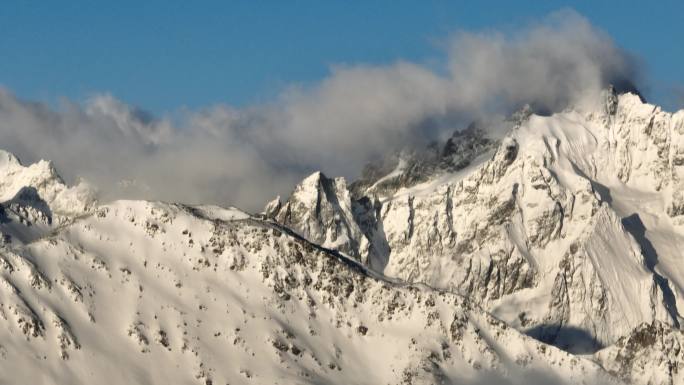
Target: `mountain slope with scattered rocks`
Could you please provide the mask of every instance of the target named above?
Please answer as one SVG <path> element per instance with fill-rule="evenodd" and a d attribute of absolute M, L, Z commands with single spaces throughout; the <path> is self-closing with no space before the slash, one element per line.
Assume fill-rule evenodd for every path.
<path fill-rule="evenodd" d="M 0 152 L 0 324 L 0 383 L 101 383 L 278 384 L 559 384 L 682 384 L 681 317 L 684 272 L 679 251 L 684 242 L 683 142 L 684 112 L 669 114 L 631 94 L 618 94 L 609 88 L 596 103 L 541 117 L 525 108 L 506 121 L 507 133 L 496 136 L 475 124 L 424 151 L 403 151 L 367 168 L 360 179 L 351 183 L 316 172 L 302 181 L 287 199 L 275 198 L 256 216 L 234 208 L 141 201 L 98 202 L 85 181 L 69 188 L 48 161 L 26 166 L 9 153 Z"/>

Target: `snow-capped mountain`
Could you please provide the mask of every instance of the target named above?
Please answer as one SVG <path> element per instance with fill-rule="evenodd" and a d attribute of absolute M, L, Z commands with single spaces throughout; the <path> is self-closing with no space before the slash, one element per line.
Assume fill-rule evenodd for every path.
<path fill-rule="evenodd" d="M 41 161 L 27 167 L 23 166 L 13 154 L 0 150 L 0 229 L 5 243 L 14 242 L 26 243 L 45 234 L 54 228 L 66 224 L 74 218 L 87 213 L 95 206 L 95 192 L 87 183 L 81 182 L 73 187 L 68 187 L 57 173 L 51 162 Z"/>
<path fill-rule="evenodd" d="M 398 188 L 378 190 L 372 182 L 364 191 L 353 190 L 353 197 L 325 188 L 328 179 L 316 173 L 313 177 L 323 181 L 316 184 L 301 183 L 277 213 L 265 212 L 303 235 L 334 248 L 336 242 L 346 245 L 341 250 L 383 274 L 407 282 L 419 283 L 467 296 L 504 321 L 522 332 L 572 352 L 589 354 L 611 345 L 645 323 L 657 323 L 679 330 L 682 304 L 682 275 L 679 249 L 682 244 L 682 183 L 684 112 L 669 114 L 631 94 L 618 95 L 611 88 L 592 109 L 570 109 L 547 117 L 522 112 L 510 123 L 510 130 L 492 152 L 473 153 L 464 169 L 438 170 L 420 183 L 397 184 Z M 399 161 L 396 169 L 374 180 L 381 182 L 402 180 L 402 167 L 406 162 Z M 308 205 L 297 204 L 304 196 L 313 197 Z M 349 211 L 355 214 L 356 221 L 348 221 Z M 305 226 L 308 221 L 320 224 L 315 228 Z M 349 238 L 349 234 L 364 234 L 359 238 Z M 340 177 L 334 184 L 346 185 Z"/>
<path fill-rule="evenodd" d="M 367 168 L 360 179 L 351 183 L 316 172 L 302 181 L 287 199 L 276 198 L 257 216 L 232 208 L 137 201 L 98 203 L 86 183 L 69 188 L 47 161 L 24 167 L 11 153 L 0 153 L 0 228 L 4 241 L 0 249 L 0 375 L 0 383 L 21 383 L 378 384 L 603 383 L 682 384 L 683 338 L 680 328 L 684 275 L 679 250 L 684 243 L 684 112 L 669 114 L 631 94 L 617 95 L 611 88 L 594 105 L 540 117 L 526 108 L 507 121 L 509 132 L 496 140 L 475 124 L 424 152 L 404 152 Z"/>

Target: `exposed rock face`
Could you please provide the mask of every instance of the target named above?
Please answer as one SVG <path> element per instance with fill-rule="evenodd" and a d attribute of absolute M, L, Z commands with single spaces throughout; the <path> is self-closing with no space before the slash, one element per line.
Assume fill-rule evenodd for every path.
<path fill-rule="evenodd" d="M 383 228 L 392 253 L 384 273 L 409 281 L 423 282 L 436 286 L 460 290 L 479 299 L 494 299 L 518 289 L 531 286 L 534 281 L 534 265 L 526 257 L 526 252 L 507 235 L 506 227 L 517 208 L 519 183 L 506 183 L 506 187 L 494 194 L 482 191 L 485 186 L 499 181 L 516 156 L 517 146 L 514 141 L 505 141 L 490 160 L 471 177 L 456 183 L 448 183 L 427 194 L 409 194 L 386 201 L 382 209 Z"/>
<path fill-rule="evenodd" d="M 604 204 L 594 217 L 591 225 L 575 242 L 561 259 L 551 292 L 552 299 L 543 323 L 548 326 L 540 330 L 539 338 L 570 350 L 580 351 L 594 351 L 598 348 L 609 344 L 626 334 L 645 320 L 656 320 L 674 326 L 678 323 L 676 314 L 671 314 L 653 275 L 643 263 L 643 257 L 637 244 L 623 229 L 619 218 Z M 585 341 L 579 341 L 578 330 L 586 333 Z M 607 253 L 609 247 L 616 248 Z"/>
<path fill-rule="evenodd" d="M 419 282 L 469 296 L 511 324 L 543 340 L 572 350 L 572 330 L 586 332 L 588 346 L 574 348 L 594 350 L 612 343 L 641 323 L 656 320 L 678 327 L 682 281 L 654 270 L 655 249 L 646 235 L 624 227 L 621 220 L 634 212 L 652 213 L 639 203 L 643 193 L 665 204 L 661 210 L 673 217 L 672 226 L 679 226 L 684 208 L 684 194 L 679 186 L 681 177 L 679 142 L 684 135 L 684 112 L 670 115 L 630 94 L 617 95 L 612 88 L 603 95 L 603 104 L 591 110 L 570 110 L 548 117 L 537 116 L 524 109 L 511 119 L 513 130 L 499 142 L 491 158 L 475 160 L 482 151 L 460 151 L 473 146 L 476 129 L 451 138 L 443 153 L 466 153 L 469 158 L 456 172 L 445 167 L 420 170 L 425 174 L 406 184 L 407 166 L 366 175 L 354 184 L 352 205 L 364 208 L 352 211 L 363 236 L 358 242 L 371 245 L 366 250 L 384 250 L 371 267 L 385 275 L 410 282 Z M 611 191 L 617 191 L 626 198 L 618 201 Z M 388 189 L 388 182 L 402 180 Z M 303 226 L 289 222 L 296 230 Z"/>
<path fill-rule="evenodd" d="M 351 198 L 344 178 L 330 179 L 320 172 L 316 172 L 301 182 L 295 189 L 291 196 L 285 204 L 281 204 L 279 198 L 267 205 L 265 214 L 286 226 L 293 229 L 310 241 L 345 253 L 362 260 L 365 263 L 369 263 L 369 244 L 354 216 Z"/>
<path fill-rule="evenodd" d="M 636 328 L 629 334 L 621 338 L 612 346 L 601 351 L 596 354 L 597 360 L 610 372 L 630 383 L 649 384 L 680 384 L 684 382 L 684 336 L 681 331 L 672 329 L 668 325 L 655 321 L 651 323 L 645 323 Z"/>
<path fill-rule="evenodd" d="M 458 130 L 442 145 L 434 143 L 423 151 L 414 150 L 397 154 L 385 159 L 381 162 L 368 164 L 363 171 L 361 177 L 350 186 L 353 197 L 359 198 L 365 195 L 390 195 L 400 189 L 414 186 L 429 179 L 436 174 L 448 172 L 455 172 L 466 168 L 477 158 L 493 150 L 496 146 L 496 141 L 488 137 L 486 131 L 477 123 L 473 123 L 464 130 Z"/>

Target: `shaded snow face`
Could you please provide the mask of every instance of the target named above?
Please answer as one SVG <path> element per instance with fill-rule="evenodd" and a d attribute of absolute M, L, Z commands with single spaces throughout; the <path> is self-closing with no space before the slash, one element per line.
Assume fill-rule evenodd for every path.
<path fill-rule="evenodd" d="M 82 176 L 98 186 L 104 198 L 130 197 L 190 202 L 232 204 L 254 210 L 275 193 L 285 194 L 296 181 L 313 170 L 321 169 L 330 175 L 356 176 L 367 161 L 402 147 L 442 138 L 483 115 L 506 114 L 528 102 L 539 110 L 553 111 L 590 96 L 608 83 L 623 84 L 633 82 L 636 72 L 632 60 L 605 35 L 576 13 L 565 11 L 551 16 L 537 24 L 513 33 L 460 33 L 448 39 L 438 71 L 428 66 L 402 61 L 386 66 L 359 65 L 334 67 L 328 77 L 310 88 L 291 87 L 270 104 L 237 109 L 229 106 L 217 106 L 194 112 L 183 112 L 178 120 L 156 119 L 107 95 L 94 97 L 83 106 L 66 101 L 57 111 L 44 105 L 19 100 L 7 91 L 0 92 L 0 144 L 30 163 L 42 158 L 50 159 L 72 179 Z"/>

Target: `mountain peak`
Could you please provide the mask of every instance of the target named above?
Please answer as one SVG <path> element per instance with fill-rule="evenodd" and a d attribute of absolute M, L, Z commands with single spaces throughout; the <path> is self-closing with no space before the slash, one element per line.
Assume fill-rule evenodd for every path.
<path fill-rule="evenodd" d="M 68 187 L 56 170 L 52 162 L 43 160 L 27 166 L 23 165 L 16 156 L 6 151 L 0 151 L 0 204 L 3 208 L 3 215 L 4 219 L 0 225 L 6 234 L 11 235 L 22 241 L 26 241 L 42 235 L 54 226 L 61 225 L 68 222 L 73 218 L 86 213 L 95 207 L 95 196 L 94 191 L 86 182 L 79 182 L 76 186 Z"/>

